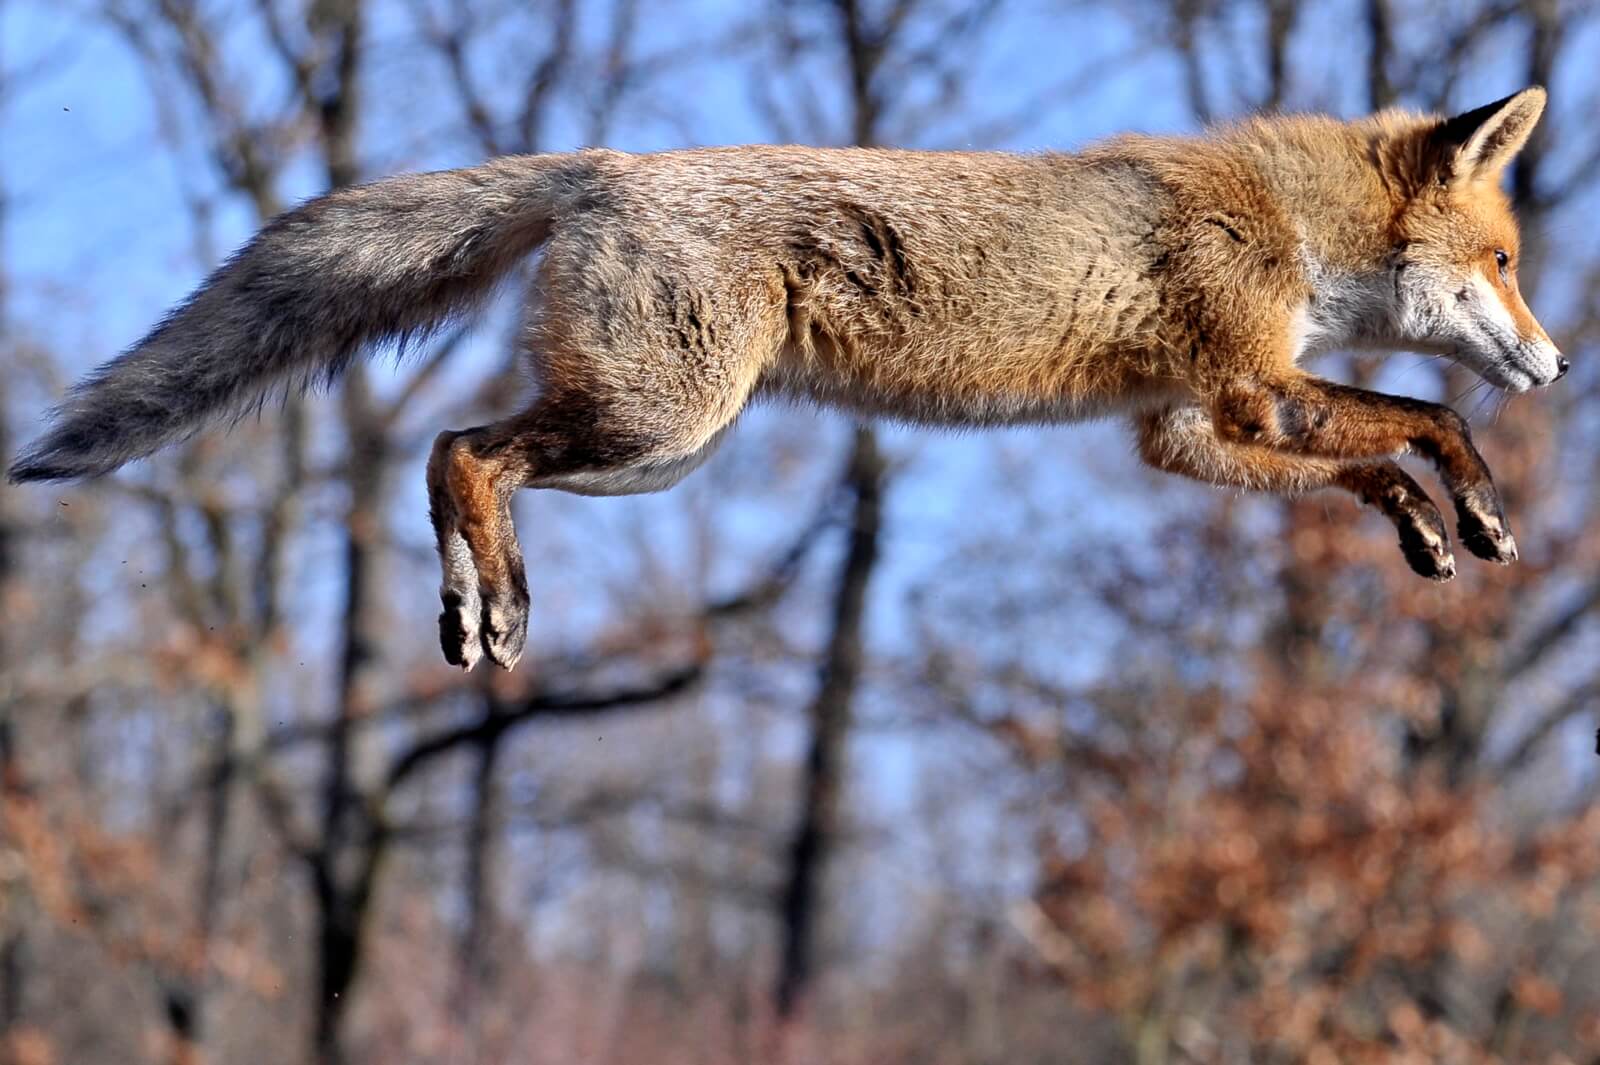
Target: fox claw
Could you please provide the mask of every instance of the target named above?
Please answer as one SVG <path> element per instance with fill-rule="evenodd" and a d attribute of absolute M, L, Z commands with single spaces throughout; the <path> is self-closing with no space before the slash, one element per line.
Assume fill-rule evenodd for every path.
<path fill-rule="evenodd" d="M 1446 550 L 1441 552 L 1405 550 L 1404 554 L 1409 566 L 1420 576 L 1442 583 L 1452 580 L 1456 575 L 1456 565 L 1452 554 Z"/>

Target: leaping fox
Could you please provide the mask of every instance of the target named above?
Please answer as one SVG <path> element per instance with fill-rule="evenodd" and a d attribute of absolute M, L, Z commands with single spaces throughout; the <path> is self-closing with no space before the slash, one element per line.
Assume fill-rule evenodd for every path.
<path fill-rule="evenodd" d="M 470 670 L 483 654 L 509 670 L 523 653 L 529 597 L 508 502 L 524 486 L 600 495 L 664 490 L 704 461 L 753 397 L 782 396 L 929 425 L 980 426 L 1126 416 L 1149 465 L 1219 485 L 1291 494 L 1334 485 L 1355 493 L 1395 523 L 1406 560 L 1420 575 L 1447 581 L 1455 565 L 1438 508 L 1393 459 L 1411 450 L 1437 465 L 1468 551 L 1504 565 L 1518 556 L 1490 475 L 1461 417 L 1445 406 L 1356 389 L 1314 377 L 1300 363 L 1327 348 L 1380 346 L 1449 355 L 1509 392 L 1550 384 L 1568 367 L 1517 291 L 1518 229 L 1498 179 L 1541 117 L 1546 93 L 1535 87 L 1450 119 L 1389 110 L 1351 123 L 1324 117 L 1260 117 L 1194 137 L 1123 136 L 1071 155 L 742 147 L 632 155 L 603 150 L 500 158 L 466 169 L 402 176 L 330 192 L 274 219 L 139 343 L 70 391 L 48 431 L 10 467 L 13 482 L 98 476 L 251 407 L 272 392 L 331 378 L 376 342 L 432 328 L 472 306 L 524 258 L 542 247 L 526 350 L 540 385 L 527 409 L 487 426 L 438 435 L 426 471 L 443 577 L 440 628 L 445 658 Z"/>

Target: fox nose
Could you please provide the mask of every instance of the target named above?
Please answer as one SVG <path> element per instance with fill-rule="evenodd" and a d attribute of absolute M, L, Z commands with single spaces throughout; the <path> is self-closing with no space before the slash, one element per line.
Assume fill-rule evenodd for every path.
<path fill-rule="evenodd" d="M 1555 378 L 1558 380 L 1566 375 L 1570 367 L 1570 361 L 1564 356 L 1558 356 L 1556 361 L 1557 367 L 1557 372 Z"/>

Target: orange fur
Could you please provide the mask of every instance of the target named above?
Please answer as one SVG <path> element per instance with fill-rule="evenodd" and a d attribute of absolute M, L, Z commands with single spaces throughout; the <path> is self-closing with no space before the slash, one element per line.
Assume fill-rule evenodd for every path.
<path fill-rule="evenodd" d="M 1452 497 L 1462 540 L 1475 554 L 1504 564 L 1517 555 L 1489 474 L 1460 416 L 1441 406 L 1350 389 L 1314 377 L 1303 364 L 1335 347 L 1406 348 L 1451 356 L 1514 391 L 1551 383 L 1567 367 L 1516 288 L 1517 229 L 1499 178 L 1538 121 L 1546 96 L 1536 87 L 1450 119 L 1391 110 L 1350 122 L 1319 116 L 1257 117 L 1195 137 L 1124 136 L 1070 155 L 748 147 L 632 155 L 604 150 L 499 159 L 467 170 L 405 176 L 329 194 L 277 219 L 144 341 L 72 394 L 54 431 L 11 468 L 14 479 L 65 478 L 106 472 L 282 385 L 334 374 L 365 341 L 431 327 L 482 296 L 522 257 L 543 246 L 525 345 L 541 389 L 528 409 L 491 425 L 440 436 L 427 479 L 444 572 L 441 636 L 449 659 L 470 668 L 481 653 L 508 668 L 521 652 L 528 600 L 508 502 L 521 486 L 610 495 L 667 488 L 704 461 L 753 397 L 806 401 L 924 424 L 970 426 L 1127 416 L 1151 465 L 1221 485 L 1290 493 L 1335 485 L 1357 493 L 1395 521 L 1408 562 L 1424 576 L 1447 579 L 1455 569 L 1437 509 L 1391 459 L 1410 450 L 1434 460 Z"/>
<path fill-rule="evenodd" d="M 663 488 L 699 464 L 751 395 L 789 397 L 927 424 L 979 425 L 1127 414 L 1136 422 L 1142 456 L 1155 467 L 1219 484 L 1289 493 L 1336 485 L 1358 494 L 1395 522 L 1407 560 L 1423 575 L 1446 580 L 1456 571 L 1438 509 L 1390 458 L 1411 449 L 1434 459 L 1454 500 L 1462 539 L 1475 554 L 1505 564 L 1517 556 L 1493 483 L 1462 419 L 1444 407 L 1336 386 L 1309 376 L 1300 361 L 1336 344 L 1446 349 L 1512 389 L 1547 382 L 1565 368 L 1515 288 L 1516 225 L 1497 179 L 1543 109 L 1543 90 L 1531 90 L 1451 121 L 1392 110 L 1350 123 L 1319 116 L 1255 118 L 1196 139 L 1126 136 L 1071 156 L 768 148 L 588 156 L 595 201 L 579 221 L 556 217 L 539 284 L 546 300 L 529 347 L 546 389 L 528 413 L 461 436 L 451 448 L 464 471 L 478 454 L 497 455 L 494 477 L 520 485 L 606 493 Z M 509 530 L 505 491 L 460 490 L 454 497 L 463 528 Z M 470 534 L 486 619 L 496 608 L 516 614 L 526 592 L 485 576 L 502 570 Z M 505 666 L 521 648 L 501 648 L 485 628 L 484 651 Z"/>

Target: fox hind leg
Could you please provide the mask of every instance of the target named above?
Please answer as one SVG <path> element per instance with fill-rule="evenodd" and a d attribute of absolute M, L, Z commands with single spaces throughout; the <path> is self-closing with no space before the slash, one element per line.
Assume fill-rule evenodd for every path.
<path fill-rule="evenodd" d="M 521 553 L 510 514 L 509 500 L 518 483 L 515 470 L 502 461 L 506 422 L 488 426 L 444 433 L 437 438 L 429 467 L 429 485 L 442 568 L 440 638 L 445 660 L 470 670 L 484 653 L 504 669 L 513 668 L 525 644 L 529 599 Z"/>
<path fill-rule="evenodd" d="M 670 486 L 704 460 L 744 407 L 761 374 L 780 352 L 788 331 L 785 288 L 779 275 L 726 275 L 709 267 L 683 276 L 650 270 L 647 253 L 619 259 L 606 244 L 558 234 L 547 247 L 539 283 L 545 298 L 529 334 L 529 356 L 544 390 L 528 410 L 499 422 L 443 438 L 436 448 L 437 480 L 449 499 L 439 543 L 445 571 L 446 620 L 440 624 L 446 657 L 468 658 L 458 645 L 470 642 L 470 623 L 447 620 L 470 613 L 467 565 L 459 561 L 463 544 L 476 578 L 478 640 L 484 654 L 501 667 L 512 668 L 524 649 L 529 601 L 522 555 L 513 526 L 509 500 L 520 487 L 551 488 L 583 494 L 613 495 L 655 491 Z M 600 277 L 615 298 L 599 301 L 585 296 Z"/>
<path fill-rule="evenodd" d="M 677 418 L 657 419 L 665 431 L 657 434 L 641 430 L 640 422 L 590 396 L 543 399 L 527 412 L 486 427 L 442 435 L 435 449 L 436 479 L 447 499 L 437 510 L 449 516 L 440 526 L 440 552 L 445 574 L 440 636 L 446 660 L 469 667 L 476 657 L 467 646 L 475 637 L 490 660 L 510 670 L 521 656 L 526 638 L 529 602 L 524 563 L 510 512 L 510 498 L 519 487 L 550 488 L 588 495 L 622 495 L 658 491 L 674 485 L 705 460 L 725 436 L 744 401 L 747 390 L 711 407 L 679 412 Z"/>
<path fill-rule="evenodd" d="M 441 646 L 447 662 L 470 671 L 481 658 L 479 577 L 470 549 L 460 530 L 457 509 L 444 477 L 450 447 L 462 433 L 447 430 L 436 437 L 427 467 L 430 515 L 443 574 L 440 589 L 442 609 L 439 620 Z"/>

